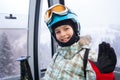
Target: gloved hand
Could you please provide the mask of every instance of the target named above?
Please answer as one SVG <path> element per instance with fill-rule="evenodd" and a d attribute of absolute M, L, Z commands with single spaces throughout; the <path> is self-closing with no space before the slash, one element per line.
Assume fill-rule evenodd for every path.
<path fill-rule="evenodd" d="M 99 45 L 99 49 L 98 58 L 97 62 L 94 62 L 95 64 L 99 69 L 101 73 L 109 73 L 114 71 L 117 61 L 116 55 L 114 50 L 110 45 L 109 43 L 103 42 L 100 44 Z"/>

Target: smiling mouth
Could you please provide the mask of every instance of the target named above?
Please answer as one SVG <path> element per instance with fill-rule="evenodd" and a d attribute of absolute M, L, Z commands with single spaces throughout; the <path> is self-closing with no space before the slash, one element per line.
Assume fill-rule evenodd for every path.
<path fill-rule="evenodd" d="M 69 41 L 70 38 L 69 37 L 61 39 L 61 41 L 65 43 Z"/>

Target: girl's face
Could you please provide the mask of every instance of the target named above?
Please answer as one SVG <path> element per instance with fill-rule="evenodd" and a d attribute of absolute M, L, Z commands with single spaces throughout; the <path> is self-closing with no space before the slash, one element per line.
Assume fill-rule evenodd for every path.
<path fill-rule="evenodd" d="M 74 32 L 71 26 L 69 25 L 60 25 L 62 26 L 58 26 L 55 30 L 56 39 L 61 42 L 63 43 L 67 43 L 71 38 Z"/>

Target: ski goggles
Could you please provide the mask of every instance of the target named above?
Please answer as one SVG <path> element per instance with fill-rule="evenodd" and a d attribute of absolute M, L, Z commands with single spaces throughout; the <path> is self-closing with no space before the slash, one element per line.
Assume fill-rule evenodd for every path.
<path fill-rule="evenodd" d="M 49 24 L 52 18 L 53 14 L 53 13 L 59 15 L 63 15 L 67 14 L 68 10 L 68 8 L 63 5 L 59 4 L 58 4 L 54 6 L 53 6 L 46 11 L 45 16 L 45 21 L 48 25 Z"/>

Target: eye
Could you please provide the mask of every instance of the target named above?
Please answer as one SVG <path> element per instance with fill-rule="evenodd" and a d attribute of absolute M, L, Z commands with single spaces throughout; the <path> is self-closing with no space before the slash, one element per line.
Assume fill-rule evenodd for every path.
<path fill-rule="evenodd" d="M 61 32 L 59 31 L 55 31 L 55 34 L 59 34 Z"/>

